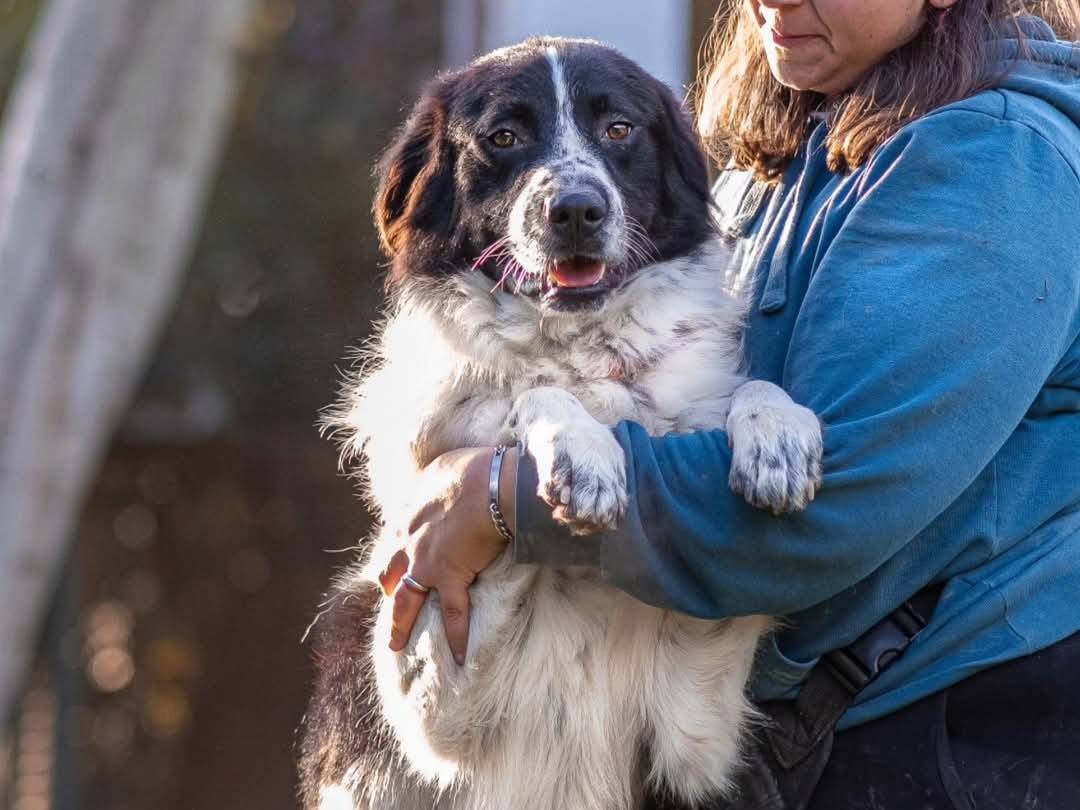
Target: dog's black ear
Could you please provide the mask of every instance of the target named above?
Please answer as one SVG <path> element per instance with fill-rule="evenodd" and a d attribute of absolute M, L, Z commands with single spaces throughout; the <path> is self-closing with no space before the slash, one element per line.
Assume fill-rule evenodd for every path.
<path fill-rule="evenodd" d="M 670 201 L 690 205 L 695 208 L 700 205 L 707 206 L 710 195 L 707 160 L 689 114 L 667 85 L 656 79 L 655 84 L 663 112 L 662 120 L 658 122 L 654 135 L 662 146 L 661 155 L 665 163 L 664 182 L 665 192 Z"/>
<path fill-rule="evenodd" d="M 379 181 L 373 211 L 381 244 L 388 255 L 393 258 L 405 248 L 410 236 L 450 236 L 456 216 L 454 169 L 454 151 L 447 132 L 448 85 L 445 79 L 431 87 L 417 104 L 396 140 L 387 151 L 378 168 Z"/>

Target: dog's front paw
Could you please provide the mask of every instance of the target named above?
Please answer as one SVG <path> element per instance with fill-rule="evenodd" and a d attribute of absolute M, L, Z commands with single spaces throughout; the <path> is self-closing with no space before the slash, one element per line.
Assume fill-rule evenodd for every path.
<path fill-rule="evenodd" d="M 537 493 L 552 509 L 554 518 L 569 527 L 573 534 L 587 534 L 614 528 L 627 507 L 626 464 L 624 453 L 609 428 L 593 418 L 575 397 L 564 390 L 553 387 L 537 387 L 518 396 L 507 418 L 506 429 L 522 439 L 536 462 L 539 479 Z"/>
<path fill-rule="evenodd" d="M 779 387 L 760 381 L 752 381 L 740 387 L 733 398 L 727 422 L 728 437 L 733 452 L 729 481 L 730 488 L 756 507 L 768 509 L 777 514 L 802 510 L 812 501 L 821 484 L 823 447 L 821 423 L 812 411 L 795 403 Z"/>
<path fill-rule="evenodd" d="M 573 534 L 583 535 L 614 528 L 625 511 L 628 499 L 626 483 L 625 458 L 621 447 L 607 428 L 597 424 L 595 429 L 566 429 L 557 431 L 549 440 L 531 444 L 529 448 L 537 463 L 539 479 L 537 495 L 552 508 L 554 518 L 568 527 Z"/>

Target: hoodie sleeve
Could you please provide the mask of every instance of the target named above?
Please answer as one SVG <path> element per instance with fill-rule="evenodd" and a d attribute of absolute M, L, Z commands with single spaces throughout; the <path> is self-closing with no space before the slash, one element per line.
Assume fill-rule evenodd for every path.
<path fill-rule="evenodd" d="M 1029 126 L 979 112 L 953 108 L 928 116 L 889 139 L 862 172 L 856 195 L 815 270 L 795 323 L 781 384 L 795 400 L 818 412 L 825 423 L 825 477 L 819 496 L 803 513 L 778 518 L 752 508 L 727 489 L 730 454 L 723 431 L 651 437 L 637 424 L 621 423 L 614 431 L 626 454 L 632 501 L 618 530 L 592 538 L 572 537 L 551 520 L 549 511 L 536 497 L 536 471 L 526 458 L 519 472 L 517 562 L 599 567 L 610 582 L 648 603 L 710 618 L 749 614 L 787 614 L 815 605 L 865 578 L 924 529 L 969 487 L 1021 422 L 1045 381 L 1077 335 L 1080 294 L 1080 181 L 1054 145 Z"/>

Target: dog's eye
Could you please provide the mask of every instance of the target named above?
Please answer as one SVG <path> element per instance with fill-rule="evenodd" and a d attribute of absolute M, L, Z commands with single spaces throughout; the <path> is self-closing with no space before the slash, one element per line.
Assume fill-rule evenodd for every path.
<path fill-rule="evenodd" d="M 518 140 L 516 135 L 509 130 L 504 130 L 495 131 L 489 138 L 490 142 L 498 148 L 508 148 L 517 144 Z"/>
<path fill-rule="evenodd" d="M 615 122 L 609 126 L 606 132 L 607 137 L 611 140 L 624 140 L 629 136 L 633 129 L 632 125 L 626 122 Z"/>

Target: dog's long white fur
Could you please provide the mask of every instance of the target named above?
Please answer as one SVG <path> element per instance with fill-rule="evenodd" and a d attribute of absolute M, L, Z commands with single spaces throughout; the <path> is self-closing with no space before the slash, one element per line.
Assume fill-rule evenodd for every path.
<path fill-rule="evenodd" d="M 592 571 L 513 566 L 503 557 L 473 585 L 468 664 L 460 669 L 449 654 L 435 595 L 427 601 L 406 651 L 395 656 L 378 643 L 372 647 L 383 713 L 406 757 L 401 778 L 429 784 L 441 807 L 468 810 L 484 808 L 622 810 L 636 806 L 643 763 L 651 782 L 693 802 L 724 789 L 736 758 L 739 733 L 748 711 L 742 694 L 756 644 L 769 620 L 753 616 L 712 623 L 649 607 L 607 585 Z M 655 435 L 725 426 L 738 377 L 740 306 L 717 282 L 726 251 L 714 242 L 702 254 L 645 268 L 594 315 L 547 313 L 508 293 L 490 294 L 486 278 L 465 274 L 443 281 L 407 281 L 341 416 L 352 449 L 367 457 L 368 491 L 386 522 L 365 571 L 378 572 L 398 545 L 394 523 L 418 469 L 447 449 L 527 438 L 539 417 L 508 427 L 514 404 L 549 388 L 571 393 L 595 421 L 556 418 L 534 434 L 556 442 L 564 431 L 603 429 L 622 419 L 634 419 Z M 359 781 L 356 806 L 394 808 L 394 790 Z M 598 471 L 612 459 L 576 444 L 579 464 Z M 744 436 L 732 436 L 737 446 L 753 447 L 753 421 L 743 419 Z M 389 605 L 381 611 L 373 637 L 389 637 Z M 797 438 L 812 453 L 813 434 Z"/>

